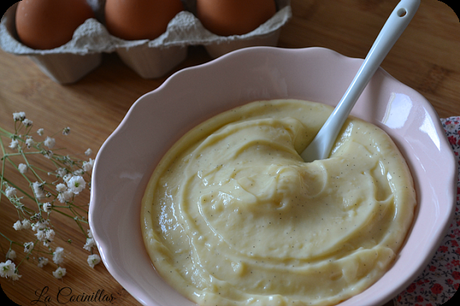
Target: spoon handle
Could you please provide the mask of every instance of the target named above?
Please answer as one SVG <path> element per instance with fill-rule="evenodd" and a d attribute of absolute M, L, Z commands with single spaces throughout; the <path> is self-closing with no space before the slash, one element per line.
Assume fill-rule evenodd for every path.
<path fill-rule="evenodd" d="M 316 159 L 323 159 L 328 157 L 339 132 L 353 107 L 370 80 L 388 53 L 405 29 L 415 14 L 420 4 L 420 0 L 401 0 L 392 12 L 384 25 L 361 66 L 347 90 L 328 119 L 322 127 L 313 141 L 301 155 L 305 161 L 312 161 Z"/>

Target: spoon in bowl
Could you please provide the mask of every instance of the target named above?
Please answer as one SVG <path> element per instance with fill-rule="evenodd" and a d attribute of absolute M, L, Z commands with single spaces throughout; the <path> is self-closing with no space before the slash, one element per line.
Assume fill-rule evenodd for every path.
<path fill-rule="evenodd" d="M 361 66 L 347 90 L 329 117 L 313 140 L 301 154 L 304 161 L 310 162 L 327 158 L 330 154 L 333 145 L 344 123 L 353 107 L 366 86 L 388 53 L 405 29 L 415 14 L 420 4 L 420 0 L 401 0 L 392 12 L 384 25 Z"/>

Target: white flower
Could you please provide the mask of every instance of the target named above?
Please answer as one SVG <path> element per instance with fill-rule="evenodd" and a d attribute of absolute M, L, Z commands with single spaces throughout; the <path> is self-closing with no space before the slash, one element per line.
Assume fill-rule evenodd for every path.
<path fill-rule="evenodd" d="M 65 184 L 61 183 L 60 183 L 56 185 L 56 190 L 61 193 L 62 192 L 66 191 L 67 190 L 67 186 Z"/>
<path fill-rule="evenodd" d="M 53 253 L 53 261 L 57 264 L 59 264 L 63 262 L 63 255 L 64 249 L 61 247 L 57 247 Z"/>
<path fill-rule="evenodd" d="M 58 267 L 53 273 L 52 271 L 53 276 L 58 279 L 60 279 L 64 276 L 66 275 L 66 269 L 61 267 Z"/>
<path fill-rule="evenodd" d="M 23 121 L 26 117 L 25 112 L 15 112 L 14 114 L 13 112 L 13 117 L 14 121 Z"/>
<path fill-rule="evenodd" d="M 0 263 L 0 276 L 5 278 L 14 276 L 13 275 L 15 270 L 15 264 L 10 260 L 8 260 L 5 262 Z"/>
<path fill-rule="evenodd" d="M 65 168 L 58 168 L 56 171 L 56 172 L 60 177 L 64 177 L 67 173 L 67 169 Z"/>
<path fill-rule="evenodd" d="M 85 155 L 88 156 L 92 154 L 92 150 L 89 148 L 85 151 Z"/>
<path fill-rule="evenodd" d="M 47 226 L 49 222 L 49 220 L 46 220 L 42 222 L 39 221 L 35 223 L 34 222 L 31 226 L 33 231 L 35 231 L 44 230 Z"/>
<path fill-rule="evenodd" d="M 70 174 L 66 174 L 63 176 L 62 177 L 65 183 L 66 181 L 67 185 L 69 181 L 72 177 L 72 174 L 68 173 Z"/>
<path fill-rule="evenodd" d="M 78 169 L 74 171 L 73 174 L 75 176 L 79 176 L 83 175 L 84 171 L 83 169 Z"/>
<path fill-rule="evenodd" d="M 94 268 L 95 265 L 99 264 L 101 260 L 100 256 L 96 254 L 91 254 L 93 255 L 89 255 L 87 261 L 90 267 L 93 268 Z"/>
<path fill-rule="evenodd" d="M 54 153 L 50 150 L 46 150 L 43 154 L 45 158 L 51 159 L 53 157 Z"/>
<path fill-rule="evenodd" d="M 43 208 L 44 212 L 49 212 L 52 206 L 52 204 L 48 202 L 43 204 Z"/>
<path fill-rule="evenodd" d="M 23 229 L 23 225 L 22 225 L 21 221 L 17 220 L 19 221 L 17 221 L 13 224 L 13 228 L 17 231 Z"/>
<path fill-rule="evenodd" d="M 11 277 L 12 280 L 15 281 L 20 280 L 18 279 L 22 277 L 22 276 L 17 274 L 17 272 L 15 272 Z"/>
<path fill-rule="evenodd" d="M 55 145 L 55 139 L 48 136 L 45 140 L 44 143 L 44 145 L 50 149 L 52 149 Z"/>
<path fill-rule="evenodd" d="M 41 136 L 43 136 L 44 132 L 44 130 L 45 129 L 41 128 L 37 130 L 37 134 Z"/>
<path fill-rule="evenodd" d="M 48 264 L 49 261 L 48 258 L 44 257 L 40 257 L 38 258 L 38 262 L 37 266 L 41 268 Z"/>
<path fill-rule="evenodd" d="M 17 148 L 19 143 L 18 144 L 18 140 L 14 139 L 13 139 L 10 144 L 9 147 L 9 148 L 14 149 L 16 149 Z"/>
<path fill-rule="evenodd" d="M 16 190 L 17 192 L 16 188 L 9 186 L 5 189 L 6 198 L 10 198 L 16 195 Z"/>
<path fill-rule="evenodd" d="M 32 147 L 35 143 L 33 139 L 31 138 L 27 138 L 25 142 L 27 147 L 28 148 Z"/>
<path fill-rule="evenodd" d="M 28 166 L 26 164 L 22 163 L 21 162 L 18 166 L 18 169 L 20 173 L 25 174 L 27 172 L 28 168 Z"/>
<path fill-rule="evenodd" d="M 55 236 L 55 231 L 52 229 L 48 229 L 46 232 L 46 239 L 49 241 L 53 241 Z"/>
<path fill-rule="evenodd" d="M 82 167 L 85 172 L 87 172 L 91 171 L 91 168 L 92 170 L 94 164 L 94 160 L 90 158 L 89 161 L 84 161 Z"/>
<path fill-rule="evenodd" d="M 86 184 L 85 180 L 80 176 L 73 176 L 67 183 L 68 188 L 75 194 L 78 194 L 85 188 Z"/>
<path fill-rule="evenodd" d="M 58 194 L 58 200 L 62 203 L 64 203 L 71 200 L 73 195 L 73 192 L 71 190 L 67 190 L 63 192 Z"/>
<path fill-rule="evenodd" d="M 45 231 L 43 230 L 38 230 L 35 235 L 39 241 L 44 241 L 46 237 Z"/>
<path fill-rule="evenodd" d="M 23 121 L 22 119 L 22 123 L 26 126 L 28 127 L 32 126 L 33 122 L 33 121 L 28 119 L 24 119 Z"/>
<path fill-rule="evenodd" d="M 34 243 L 32 242 L 27 242 L 23 244 L 24 248 L 24 252 L 27 253 L 31 251 L 34 247 Z"/>
<path fill-rule="evenodd" d="M 15 251 L 11 249 L 7 252 L 6 257 L 8 259 L 14 260 L 17 256 Z"/>
<path fill-rule="evenodd" d="M 70 127 L 67 127 L 63 129 L 62 134 L 64 135 L 68 135 L 70 132 Z"/>
<path fill-rule="evenodd" d="M 86 239 L 86 242 L 84 246 L 83 247 L 85 250 L 90 251 L 91 251 L 92 247 L 96 246 L 96 244 L 94 238 L 90 237 Z"/>
<path fill-rule="evenodd" d="M 27 229 L 31 228 L 30 221 L 26 219 L 25 218 L 22 222 L 22 227 L 23 229 Z"/>
<path fill-rule="evenodd" d="M 47 265 L 49 260 L 47 260 L 49 259 L 44 257 L 40 257 L 38 258 L 38 262 L 37 266 L 41 268 L 42 268 L 46 265 Z"/>
<path fill-rule="evenodd" d="M 43 183 L 38 183 L 37 181 L 35 182 L 34 182 L 32 186 L 33 188 L 34 193 L 38 200 L 44 197 L 45 196 L 44 192 Z"/>

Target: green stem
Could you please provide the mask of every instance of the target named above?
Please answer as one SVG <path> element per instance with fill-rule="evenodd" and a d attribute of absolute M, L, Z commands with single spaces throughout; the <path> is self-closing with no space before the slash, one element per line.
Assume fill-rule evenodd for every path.
<path fill-rule="evenodd" d="M 3 157 L 16 156 L 20 156 L 23 154 L 19 153 L 7 153 L 3 155 L 5 156 Z M 35 155 L 33 154 L 41 155 L 42 153 L 43 152 L 35 151 L 33 152 L 27 152 L 24 154 L 29 155 Z"/>
<path fill-rule="evenodd" d="M 0 128 L 0 132 L 4 133 L 6 135 L 4 136 L 10 137 L 14 135 L 14 134 L 6 130 L 1 127 Z"/>
<path fill-rule="evenodd" d="M 63 215 L 74 220 L 78 223 L 78 222 L 82 222 L 87 224 L 88 222 L 82 219 L 77 219 L 76 221 L 75 217 L 72 216 L 59 210 L 53 210 L 53 211 Z"/>
<path fill-rule="evenodd" d="M 82 220 L 78 220 L 74 219 L 80 229 L 85 236 L 86 234 L 83 228 L 84 227 L 82 227 L 80 222 L 82 222 L 86 224 L 88 224 L 88 222 Z"/>
<path fill-rule="evenodd" d="M 10 239 L 1 232 L 0 231 L 0 235 L 11 243 L 13 241 Z"/>

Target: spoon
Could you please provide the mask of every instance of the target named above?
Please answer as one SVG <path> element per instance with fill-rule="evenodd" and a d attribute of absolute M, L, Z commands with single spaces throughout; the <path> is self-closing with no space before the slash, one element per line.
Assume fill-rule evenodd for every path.
<path fill-rule="evenodd" d="M 397 5 L 387 20 L 354 78 L 350 85 L 338 104 L 313 140 L 301 154 L 304 161 L 310 162 L 327 158 L 330 154 L 333 145 L 344 123 L 353 107 L 366 86 L 390 50 L 408 25 L 420 5 L 420 0 L 402 0 Z"/>

